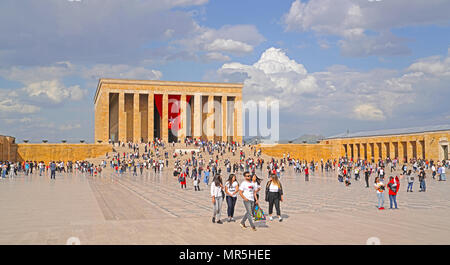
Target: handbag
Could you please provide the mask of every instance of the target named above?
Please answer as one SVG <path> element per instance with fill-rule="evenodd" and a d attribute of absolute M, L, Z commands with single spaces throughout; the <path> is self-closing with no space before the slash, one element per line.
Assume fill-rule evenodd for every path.
<path fill-rule="evenodd" d="M 255 205 L 254 212 L 253 211 L 254 215 L 255 221 L 264 220 L 266 220 L 266 216 L 265 216 L 264 212 L 259 205 Z"/>

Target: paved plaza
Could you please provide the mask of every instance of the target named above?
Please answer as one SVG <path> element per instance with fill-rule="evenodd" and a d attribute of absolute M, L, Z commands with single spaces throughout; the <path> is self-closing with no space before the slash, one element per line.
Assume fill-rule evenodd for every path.
<path fill-rule="evenodd" d="M 257 231 L 240 229 L 238 221 L 245 211 L 241 199 L 238 199 L 235 215 L 237 222 L 218 224 L 211 223 L 212 207 L 208 187 L 202 182 L 200 191 L 195 192 L 192 183 L 188 181 L 187 190 L 182 190 L 168 168 L 163 174 L 145 170 L 143 175 L 133 176 L 130 172 L 120 176 L 109 171 L 103 172 L 101 177 L 93 177 L 82 174 L 57 174 L 56 180 L 51 180 L 46 176 L 19 176 L 12 179 L 1 179 L 0 184 L 0 244 L 65 244 L 70 237 L 77 237 L 82 244 L 366 244 L 368 238 L 377 237 L 382 244 L 450 244 L 450 196 L 447 182 L 441 182 L 428 178 L 426 193 L 418 192 L 418 185 L 416 181 L 413 193 L 407 193 L 405 180 L 401 179 L 401 190 L 398 196 L 399 210 L 389 210 L 389 200 L 386 193 L 385 210 L 380 212 L 376 207 L 377 199 L 373 188 L 365 188 L 364 181 L 352 181 L 352 185 L 348 187 L 338 182 L 334 172 L 328 174 L 316 172 L 306 183 L 303 175 L 296 174 L 289 169 L 281 178 L 285 192 L 285 200 L 282 204 L 283 222 L 273 221 L 257 222 Z M 226 218 L 226 201 L 223 203 L 222 218 Z M 262 202 L 263 209 L 268 212 L 267 202 Z M 243 180 L 241 173 L 237 180 Z"/>

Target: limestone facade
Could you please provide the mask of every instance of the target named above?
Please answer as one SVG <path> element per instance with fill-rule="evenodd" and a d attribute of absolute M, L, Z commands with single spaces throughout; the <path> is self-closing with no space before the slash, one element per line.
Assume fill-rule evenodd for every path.
<path fill-rule="evenodd" d="M 71 161 L 84 160 L 88 158 L 95 158 L 100 156 L 104 156 L 107 152 L 112 152 L 113 150 L 112 146 L 107 144 L 90 144 L 82 143 L 78 144 L 62 143 L 38 143 L 40 144 L 30 143 L 16 144 L 14 137 L 0 135 L 0 161 L 20 162 L 25 161 L 43 161 L 47 163 L 51 161 Z"/>
<path fill-rule="evenodd" d="M 17 146 L 15 143 L 15 138 L 10 136 L 4 136 L 0 135 L 0 161 L 15 161 L 16 159 L 16 154 Z"/>
<path fill-rule="evenodd" d="M 107 144 L 90 144 L 82 143 L 78 144 L 62 143 L 41 143 L 37 144 L 27 143 L 22 144 L 17 144 L 17 161 L 43 161 L 47 163 L 51 161 L 81 161 L 90 158 L 94 158 L 105 155 L 106 153 L 114 151 L 113 150 L 112 146 Z"/>
<path fill-rule="evenodd" d="M 158 138 L 169 143 L 169 138 L 183 141 L 185 137 L 192 137 L 197 139 L 231 141 L 242 141 L 242 84 L 226 83 L 188 82 L 144 80 L 109 79 L 101 78 L 98 84 L 94 100 L 95 108 L 95 141 L 109 142 L 109 140 L 127 142 L 148 142 Z M 169 110 L 169 105 L 173 101 L 173 97 L 179 98 L 174 101 L 179 102 L 179 117 L 175 125 L 180 124 L 179 129 L 176 133 L 169 129 L 173 120 L 169 121 L 169 114 L 175 110 Z"/>
<path fill-rule="evenodd" d="M 434 160 L 434 161 L 450 159 L 449 152 L 450 130 L 445 131 L 427 132 L 410 134 L 377 136 L 367 137 L 339 138 L 322 140 L 317 144 L 281 144 L 270 146 L 260 145 L 262 152 L 268 155 L 281 158 L 289 153 L 291 158 L 306 160 L 311 161 L 311 160 L 320 161 L 320 159 L 336 159 L 347 156 L 348 158 L 359 159 L 357 158 L 378 161 L 379 159 L 396 158 L 402 161 L 410 161 L 411 158 Z"/>

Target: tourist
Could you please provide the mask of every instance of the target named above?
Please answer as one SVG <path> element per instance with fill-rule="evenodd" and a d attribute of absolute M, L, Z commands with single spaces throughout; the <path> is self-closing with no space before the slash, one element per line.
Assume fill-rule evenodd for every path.
<path fill-rule="evenodd" d="M 222 203 L 224 198 L 223 194 L 223 190 L 222 179 L 220 175 L 216 175 L 211 183 L 211 190 L 210 188 L 213 206 L 213 213 L 212 222 L 215 223 L 216 221 L 216 216 L 217 218 L 217 223 L 222 225 L 222 221 L 220 220 Z"/>
<path fill-rule="evenodd" d="M 309 181 L 309 170 L 307 166 L 306 166 L 304 171 L 305 173 L 305 181 Z"/>
<path fill-rule="evenodd" d="M 269 204 L 269 220 L 272 221 L 273 219 L 272 215 L 273 209 L 274 204 L 275 206 L 278 219 L 279 217 L 279 222 L 283 222 L 282 221 L 280 206 L 280 201 L 283 202 L 283 191 L 282 186 L 277 176 L 275 175 L 271 175 L 271 179 L 267 182 L 266 187 L 266 193 L 265 199 Z"/>
<path fill-rule="evenodd" d="M 210 171 L 208 167 L 207 170 L 204 171 L 204 180 L 203 180 L 206 185 L 209 185 L 209 179 Z"/>
<path fill-rule="evenodd" d="M 433 164 L 431 167 L 432 173 L 432 178 L 435 179 L 436 173 L 436 168 Z"/>
<path fill-rule="evenodd" d="M 412 187 L 413 189 L 414 180 L 414 176 L 413 178 L 411 170 L 409 170 L 406 177 L 407 179 L 408 186 L 407 188 L 407 192 L 413 192 Z"/>
<path fill-rule="evenodd" d="M 179 181 L 181 185 L 182 190 L 184 186 L 185 190 L 186 188 L 186 172 L 184 171 L 180 174 L 179 179 Z"/>
<path fill-rule="evenodd" d="M 239 184 L 236 179 L 236 177 L 234 174 L 230 174 L 228 179 L 226 183 L 225 184 L 225 189 L 227 205 L 228 222 L 235 221 L 234 216 L 235 205 L 237 200 L 237 194 L 239 191 Z"/>
<path fill-rule="evenodd" d="M 446 173 L 444 165 L 444 162 L 439 168 L 439 181 L 446 181 L 446 177 L 445 173 Z"/>
<path fill-rule="evenodd" d="M 56 171 L 56 165 L 53 160 L 50 165 L 51 175 L 51 179 L 55 179 Z"/>
<path fill-rule="evenodd" d="M 426 174 L 424 169 L 423 166 L 420 170 L 419 174 L 419 178 L 420 188 L 419 192 L 426 192 L 426 184 L 425 180 Z"/>
<path fill-rule="evenodd" d="M 395 180 L 392 176 L 389 179 L 388 185 L 389 189 L 389 195 L 390 205 L 390 209 L 393 209 L 393 204 L 395 205 L 395 209 L 397 209 L 397 205 L 396 198 L 397 192 L 399 188 L 399 183 L 397 183 L 398 176 Z"/>
<path fill-rule="evenodd" d="M 380 210 L 384 210 L 384 206 L 383 208 L 384 202 L 384 194 L 385 186 L 381 180 L 380 181 L 380 177 L 376 177 L 375 180 L 375 184 L 374 184 L 376 191 L 378 200 L 378 204 L 377 208 Z"/>
<path fill-rule="evenodd" d="M 244 173 L 244 178 L 245 180 L 240 184 L 239 189 L 239 193 L 243 200 L 243 203 L 246 210 L 246 212 L 243 217 L 240 223 L 240 225 L 243 229 L 247 228 L 245 225 L 246 220 L 248 219 L 251 227 L 253 231 L 256 231 L 256 228 L 253 222 L 252 218 L 252 214 L 251 212 L 255 203 L 258 203 L 256 199 L 256 188 L 255 184 L 251 181 L 251 177 L 250 173 L 247 171 L 245 172 Z"/>
<path fill-rule="evenodd" d="M 261 184 L 260 186 L 261 181 L 262 180 L 255 175 L 257 174 L 253 174 L 252 177 L 252 181 L 255 185 L 256 189 L 256 201 L 259 201 L 259 192 L 261 189 Z M 252 216 L 254 216 L 255 208 L 257 204 L 256 203 L 253 205 L 252 212 Z"/>
<path fill-rule="evenodd" d="M 195 192 L 196 191 L 200 191 L 199 182 L 200 182 L 199 179 L 198 175 L 196 173 L 193 178 L 193 183 Z"/>
<path fill-rule="evenodd" d="M 366 188 L 369 188 L 369 178 L 371 173 L 369 169 L 367 168 L 365 171 L 365 176 Z"/>

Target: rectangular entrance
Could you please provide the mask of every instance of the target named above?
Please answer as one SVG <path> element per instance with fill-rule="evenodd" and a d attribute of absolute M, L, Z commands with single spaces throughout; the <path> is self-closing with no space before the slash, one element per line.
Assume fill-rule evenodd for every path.
<path fill-rule="evenodd" d="M 115 142 L 118 142 L 119 126 L 118 127 L 119 120 L 118 122 L 119 116 L 119 93 L 110 93 L 109 96 L 109 134 L 108 138 Z"/>
<path fill-rule="evenodd" d="M 154 126 L 154 139 L 159 138 L 157 139 L 161 139 L 162 131 L 162 99 L 163 95 L 161 94 L 154 94 L 154 120 L 153 118 Z"/>

